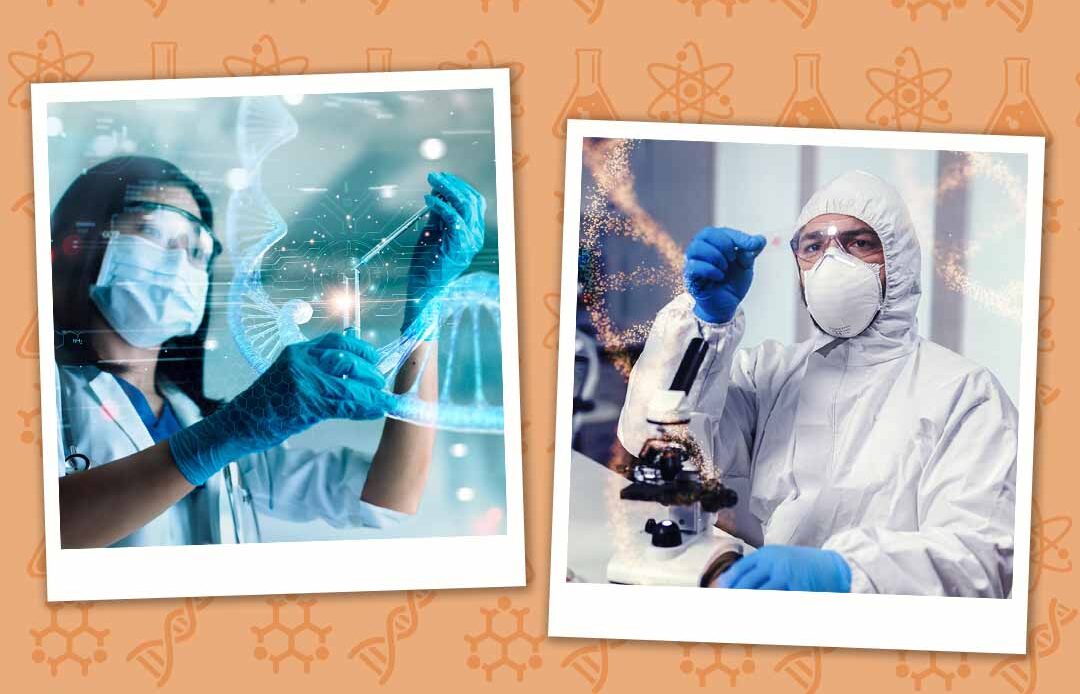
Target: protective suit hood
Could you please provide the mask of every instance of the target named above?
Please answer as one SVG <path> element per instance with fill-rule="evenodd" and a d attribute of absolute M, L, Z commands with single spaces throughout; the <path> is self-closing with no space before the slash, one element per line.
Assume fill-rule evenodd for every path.
<path fill-rule="evenodd" d="M 803 208 L 796 221 L 795 230 L 800 229 L 813 218 L 823 214 L 842 214 L 857 218 L 875 230 L 882 242 L 886 273 L 885 296 L 881 312 L 861 334 L 840 344 L 849 352 L 849 360 L 859 363 L 874 363 L 891 360 L 913 350 L 918 333 L 916 315 L 921 289 L 921 262 L 919 242 L 906 203 L 892 186 L 876 176 L 864 171 L 854 170 L 837 177 L 813 194 Z M 817 347 L 836 340 L 815 327 Z"/>

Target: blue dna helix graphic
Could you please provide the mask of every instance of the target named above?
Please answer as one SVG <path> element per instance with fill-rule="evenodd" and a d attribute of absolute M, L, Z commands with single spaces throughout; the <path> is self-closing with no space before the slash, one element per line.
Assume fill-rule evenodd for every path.
<path fill-rule="evenodd" d="M 425 350 L 416 376 L 407 392 L 396 394 L 388 417 L 447 430 L 501 434 L 503 425 L 500 299 L 498 275 L 488 272 L 474 272 L 459 277 L 433 298 L 397 339 L 379 348 L 379 368 L 389 383 L 419 344 L 438 340 L 438 350 Z M 299 126 L 279 96 L 244 97 L 237 112 L 236 137 L 246 184 L 230 194 L 226 212 L 226 242 L 234 257 L 235 273 L 228 292 L 228 327 L 244 360 L 259 374 L 266 370 L 286 345 L 307 339 L 299 326 L 309 318 L 295 300 L 276 305 L 262 284 L 262 263 L 266 253 L 288 234 L 288 225 L 261 188 L 262 165 L 272 152 L 299 135 Z M 418 389 L 429 369 L 437 369 L 438 399 L 430 401 L 420 399 Z"/>

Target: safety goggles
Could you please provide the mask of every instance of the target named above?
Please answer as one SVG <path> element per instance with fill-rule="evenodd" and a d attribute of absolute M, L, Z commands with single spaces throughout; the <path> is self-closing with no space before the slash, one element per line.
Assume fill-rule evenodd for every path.
<path fill-rule="evenodd" d="M 205 268 L 216 253 L 220 252 L 220 245 L 209 228 L 202 220 L 183 209 L 167 204 L 148 202 L 139 202 L 127 205 L 122 212 L 114 216 L 111 226 L 112 233 L 136 235 L 166 248 L 181 248 L 185 250 L 191 263 L 196 267 Z"/>
<path fill-rule="evenodd" d="M 830 243 L 834 243 L 845 252 L 856 258 L 866 261 L 877 257 L 882 251 L 881 240 L 873 230 L 867 227 L 841 231 L 833 224 L 826 227 L 808 230 L 804 229 L 796 233 L 790 243 L 792 250 L 799 259 L 811 263 L 817 262 L 824 254 Z"/>

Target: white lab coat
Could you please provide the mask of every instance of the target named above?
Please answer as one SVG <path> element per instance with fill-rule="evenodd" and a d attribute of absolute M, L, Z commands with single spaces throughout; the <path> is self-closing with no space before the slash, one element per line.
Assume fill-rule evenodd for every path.
<path fill-rule="evenodd" d="M 113 546 L 140 546 L 248 542 L 258 540 L 257 523 L 259 514 L 269 514 L 286 520 L 303 521 L 321 519 L 335 527 L 362 526 L 387 527 L 408 515 L 368 504 L 359 499 L 371 461 L 350 449 L 320 452 L 291 450 L 281 446 L 234 461 L 178 503 Z M 152 446 L 154 442 L 132 404 L 112 375 L 92 366 L 59 366 L 57 370 L 57 391 L 59 422 L 58 472 L 62 477 L 66 471 L 65 458 L 73 450 L 88 457 L 92 466 L 103 465 Z M 189 426 L 200 418 L 199 407 L 178 388 L 166 383 L 161 389 L 181 426 Z"/>
<path fill-rule="evenodd" d="M 852 339 L 836 339 L 818 330 L 811 339 L 788 347 L 769 340 L 752 349 L 738 349 L 745 318 L 741 309 L 728 324 L 709 324 L 694 317 L 692 297 L 680 295 L 660 312 L 631 375 L 617 435 L 625 448 L 636 454 L 648 433 L 645 416 L 652 395 L 668 386 L 689 339 L 701 335 L 713 346 L 688 397 L 717 467 L 730 478 L 750 478 L 749 512 L 761 523 L 765 543 L 819 547 L 838 551 L 852 568 L 852 592 L 1005 597 L 1011 592 L 1018 411 L 990 371 L 918 335 L 915 317 L 919 294 L 919 247 L 905 204 L 892 188 L 872 175 L 854 171 L 834 181 L 810 198 L 795 228 L 823 213 L 851 214 L 872 226 L 883 240 L 887 276 L 885 306 L 868 329 Z"/>

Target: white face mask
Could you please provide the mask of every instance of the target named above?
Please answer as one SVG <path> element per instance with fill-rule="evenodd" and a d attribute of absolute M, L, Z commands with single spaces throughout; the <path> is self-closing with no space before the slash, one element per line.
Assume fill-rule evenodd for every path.
<path fill-rule="evenodd" d="M 90 287 L 90 298 L 113 329 L 127 342 L 141 348 L 155 347 L 174 337 L 190 335 L 196 331 L 203 318 L 209 279 L 207 270 L 193 265 L 188 258 L 188 252 L 181 248 L 170 249 L 134 235 L 122 234 L 111 238 L 104 254 L 97 282 Z"/>
<path fill-rule="evenodd" d="M 827 333 L 835 337 L 848 338 L 856 336 L 868 327 L 882 307 L 882 290 L 880 278 L 880 265 L 866 263 L 831 245 L 817 263 L 809 270 L 803 273 L 804 293 L 808 309 L 815 322 Z"/>

